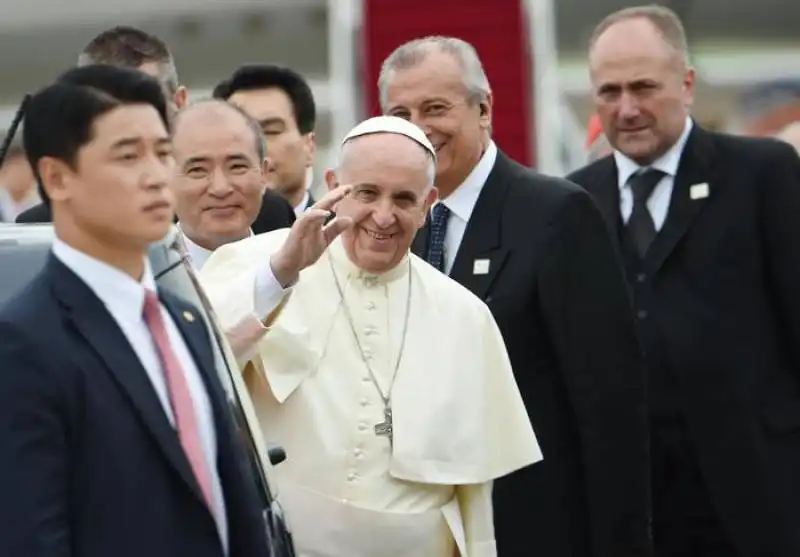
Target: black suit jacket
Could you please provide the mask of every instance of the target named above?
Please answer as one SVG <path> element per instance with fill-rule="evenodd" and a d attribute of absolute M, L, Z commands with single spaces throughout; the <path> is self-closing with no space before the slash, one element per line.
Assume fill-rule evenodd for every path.
<path fill-rule="evenodd" d="M 282 228 L 290 228 L 296 219 L 294 210 L 290 203 L 281 195 L 267 188 L 264 194 L 262 206 L 258 215 L 252 225 L 252 229 L 255 234 L 258 234 Z"/>
<path fill-rule="evenodd" d="M 43 203 L 39 203 L 17 215 L 15 222 L 19 224 L 24 223 L 48 223 L 52 222 L 51 208 Z"/>
<path fill-rule="evenodd" d="M 109 312 L 87 285 L 52 255 L 44 268 L 22 293 L 8 302 L 0 311 L 0 537 L 0 556 L 86 557 L 223 557 L 223 551 L 214 521 L 205 503 L 182 447 L 137 356 Z M 188 322 L 182 314 L 196 310 L 179 299 L 162 292 L 161 299 L 175 320 L 201 372 L 213 408 L 218 448 L 217 468 L 226 500 L 231 556 L 263 557 L 268 554 L 265 530 L 251 470 L 247 467 L 213 364 L 208 334 L 201 318 Z"/>
<path fill-rule="evenodd" d="M 474 208 L 450 275 L 488 303 L 502 333 L 517 381 L 545 459 L 496 482 L 494 499 L 496 534 L 499 554 L 504 557 L 637 557 L 649 554 L 649 472 L 645 376 L 620 262 L 609 241 L 604 222 L 592 200 L 582 189 L 564 180 L 543 176 L 523 167 L 500 154 Z M 428 235 L 426 226 L 415 239 L 414 252 L 424 256 Z M 488 274 L 473 274 L 475 259 L 489 259 Z"/>
<path fill-rule="evenodd" d="M 650 286 L 641 301 L 639 326 L 651 368 L 672 372 L 680 390 L 683 415 L 713 502 L 729 535 L 744 557 L 800 556 L 800 326 L 800 159 L 790 146 L 773 140 L 742 138 L 708 132 L 695 126 L 682 153 L 666 221 L 646 256 L 640 278 Z M 569 176 L 595 196 L 617 239 L 621 226 L 617 172 L 613 157 L 607 157 Z M 704 187 L 692 189 L 692 185 L 707 184 L 707 196 L 702 195 Z"/>

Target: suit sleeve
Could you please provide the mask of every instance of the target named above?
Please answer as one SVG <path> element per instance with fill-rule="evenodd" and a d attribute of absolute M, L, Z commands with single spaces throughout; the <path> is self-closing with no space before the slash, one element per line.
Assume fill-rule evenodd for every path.
<path fill-rule="evenodd" d="M 555 234 L 539 284 L 546 320 L 575 417 L 581 444 L 585 486 L 594 555 L 598 557 L 643 556 L 650 554 L 650 498 L 646 371 L 633 320 L 631 307 L 620 258 L 609 237 L 607 227 L 599 211 L 587 193 L 581 190 L 571 193 L 552 223 Z"/>
<path fill-rule="evenodd" d="M 0 555 L 34 557 L 71 557 L 68 511 L 68 459 L 67 434 L 62 402 L 56 382 L 48 373 L 38 355 L 42 350 L 9 325 L 0 322 L 0 476 Z"/>
<path fill-rule="evenodd" d="M 790 351 L 791 362 L 798 377 L 800 377 L 800 242 L 800 158 L 791 146 L 775 143 L 775 156 L 765 159 L 765 173 L 762 184 L 761 219 L 768 278 L 773 300 L 784 336 L 785 345 Z"/>

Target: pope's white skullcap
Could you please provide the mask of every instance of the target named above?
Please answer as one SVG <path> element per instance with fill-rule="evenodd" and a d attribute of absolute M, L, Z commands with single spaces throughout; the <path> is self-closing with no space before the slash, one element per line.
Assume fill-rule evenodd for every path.
<path fill-rule="evenodd" d="M 419 144 L 430 153 L 436 161 L 436 154 L 435 150 L 423 131 L 416 125 L 402 118 L 394 116 L 376 116 L 363 121 L 354 127 L 345 137 L 342 142 L 342 146 L 348 141 L 355 138 L 366 135 L 380 133 L 386 133 L 403 135 L 413 140 Z"/>

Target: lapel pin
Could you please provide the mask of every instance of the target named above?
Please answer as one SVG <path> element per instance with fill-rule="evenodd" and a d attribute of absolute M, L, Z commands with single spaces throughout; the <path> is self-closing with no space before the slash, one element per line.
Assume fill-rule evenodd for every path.
<path fill-rule="evenodd" d="M 708 183 L 699 183 L 701 184 L 696 184 L 690 187 L 690 198 L 693 200 L 703 199 L 709 197 L 709 187 Z"/>
<path fill-rule="evenodd" d="M 490 267 L 490 259 L 475 259 L 473 266 L 473 275 L 485 275 L 489 273 Z"/>
<path fill-rule="evenodd" d="M 183 311 L 182 316 L 186 322 L 190 323 L 194 322 L 195 318 L 193 314 L 189 311 Z"/>

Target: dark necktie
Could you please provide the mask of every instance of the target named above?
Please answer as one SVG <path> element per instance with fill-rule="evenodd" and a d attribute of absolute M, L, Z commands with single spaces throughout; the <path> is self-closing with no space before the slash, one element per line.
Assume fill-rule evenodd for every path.
<path fill-rule="evenodd" d="M 444 243 L 450 211 L 443 203 L 439 202 L 433 207 L 429 235 L 429 242 L 427 254 L 427 261 L 441 272 L 445 271 L 444 250 Z"/>
<path fill-rule="evenodd" d="M 632 176 L 628 182 L 632 192 L 633 200 L 633 208 L 626 229 L 628 235 L 639 256 L 643 258 L 656 235 L 656 228 L 651 214 L 647 206 L 647 202 L 655 187 L 664 176 L 664 172 L 654 169 L 646 169 Z"/>

